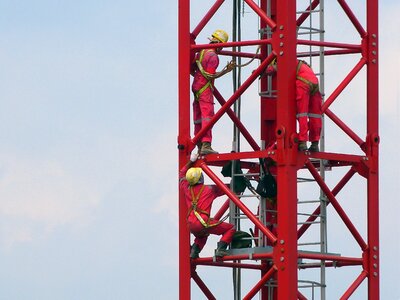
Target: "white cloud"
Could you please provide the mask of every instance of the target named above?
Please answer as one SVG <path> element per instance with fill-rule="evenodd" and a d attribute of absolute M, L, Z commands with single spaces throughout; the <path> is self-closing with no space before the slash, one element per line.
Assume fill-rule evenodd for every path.
<path fill-rule="evenodd" d="M 0 188 L 0 217 L 3 221 L 3 229 L 0 233 L 0 242 L 9 247 L 18 242 L 28 242 L 38 238 L 42 238 L 52 233 L 60 226 L 67 225 L 73 228 L 79 228 L 87 224 L 93 217 L 93 210 L 100 201 L 100 194 L 82 178 L 70 173 L 66 172 L 62 164 L 56 161 L 48 161 L 44 160 L 36 161 L 24 158 L 1 155 L 0 160 L 1 167 Z"/>

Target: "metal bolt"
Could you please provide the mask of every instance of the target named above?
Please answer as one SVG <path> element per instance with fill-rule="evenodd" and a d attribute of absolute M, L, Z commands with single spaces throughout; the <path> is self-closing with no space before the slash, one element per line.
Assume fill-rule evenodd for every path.
<path fill-rule="evenodd" d="M 275 153 L 273 150 L 272 152 L 273 156 Z"/>
<path fill-rule="evenodd" d="M 282 39 L 284 36 L 284 34 L 280 34 L 279 37 Z"/>
<path fill-rule="evenodd" d="M 376 34 L 372 34 L 372 37 L 375 38 L 376 38 Z"/>
<path fill-rule="evenodd" d="M 378 273 L 377 275 L 377 272 L 374 272 L 373 275 L 375 277 L 377 277 Z"/>
<path fill-rule="evenodd" d="M 373 258 L 376 259 L 377 259 L 377 255 L 373 255 Z"/>
<path fill-rule="evenodd" d="M 376 55 L 376 51 L 374 49 L 372 52 L 373 55 Z"/>
<path fill-rule="evenodd" d="M 376 59 L 373 59 L 372 62 L 374 64 L 376 64 Z"/>
<path fill-rule="evenodd" d="M 280 42 L 280 47 L 283 47 L 284 43 L 282 42 Z"/>
<path fill-rule="evenodd" d="M 280 261 L 283 262 L 284 261 L 284 257 L 280 257 Z"/>
<path fill-rule="evenodd" d="M 378 249 L 377 245 L 376 247 L 375 245 L 373 248 L 374 251 L 377 251 Z"/>
<path fill-rule="evenodd" d="M 373 265 L 374 268 L 377 268 L 377 264 L 375 262 Z"/>
<path fill-rule="evenodd" d="M 372 46 L 376 46 L 376 42 L 372 42 Z"/>
<path fill-rule="evenodd" d="M 282 30 L 284 29 L 284 26 L 282 25 L 280 25 L 279 29 Z"/>
<path fill-rule="evenodd" d="M 284 240 L 280 240 L 280 244 L 284 244 L 285 243 Z"/>
<path fill-rule="evenodd" d="M 280 51 L 279 55 L 280 53 L 280 56 L 283 56 L 284 52 L 282 51 Z"/>

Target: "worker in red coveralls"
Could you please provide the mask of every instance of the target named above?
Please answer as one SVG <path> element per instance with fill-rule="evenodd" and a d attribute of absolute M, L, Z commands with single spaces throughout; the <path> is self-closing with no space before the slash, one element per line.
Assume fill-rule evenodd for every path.
<path fill-rule="evenodd" d="M 319 143 L 322 124 L 322 112 L 321 108 L 322 102 L 322 97 L 319 88 L 319 83 L 317 77 L 309 65 L 305 61 L 297 60 L 296 79 L 296 95 L 297 115 L 296 115 L 299 125 L 299 141 L 298 148 L 301 152 L 307 150 L 307 141 L 312 142 L 308 150 L 312 152 L 319 152 Z M 276 58 L 267 68 L 266 73 L 272 75 L 277 71 Z"/>
<path fill-rule="evenodd" d="M 235 230 L 234 225 L 232 224 L 212 219 L 210 215 L 213 201 L 218 197 L 224 195 L 223 191 L 215 185 L 204 185 L 204 178 L 201 168 L 191 167 L 198 157 L 198 154 L 192 153 L 190 160 L 180 171 L 179 177 L 180 179 L 180 189 L 184 194 L 185 202 L 188 208 L 187 221 L 190 232 L 195 236 L 194 243 L 191 247 L 190 258 L 194 259 L 199 257 L 199 254 L 205 245 L 209 234 L 222 235 L 221 239 L 217 244 L 217 248 L 215 251 L 215 257 L 222 257 L 227 255 L 227 246 L 231 243 Z"/>
<path fill-rule="evenodd" d="M 214 106 L 213 89 L 214 79 L 219 77 L 227 73 L 233 69 L 235 65 L 234 62 L 230 62 L 221 72 L 216 72 L 219 62 L 218 54 L 222 49 L 222 47 L 215 47 L 217 48 L 204 49 L 196 54 L 195 61 L 192 66 L 192 73 L 194 77 L 192 88 L 192 92 L 194 93 L 193 110 L 194 132 L 195 135 L 204 127 L 209 123 L 214 114 Z M 212 149 L 211 145 L 212 141 L 212 131 L 211 128 L 199 140 L 198 145 L 200 155 L 205 155 L 215 153 L 219 153 Z M 219 43 L 226 43 L 228 40 L 228 34 L 222 30 L 216 30 L 210 39 L 210 44 Z"/>

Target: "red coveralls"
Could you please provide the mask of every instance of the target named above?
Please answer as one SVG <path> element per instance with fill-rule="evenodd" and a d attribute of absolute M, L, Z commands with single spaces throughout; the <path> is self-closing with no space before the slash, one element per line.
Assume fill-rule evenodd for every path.
<path fill-rule="evenodd" d="M 189 184 L 185 178 L 186 171 L 188 170 L 188 166 L 184 166 L 179 173 L 180 183 L 180 188 L 185 196 L 185 200 L 188 210 L 190 213 L 187 217 L 188 226 L 190 231 L 195 237 L 194 243 L 198 245 L 200 250 L 202 250 L 206 243 L 209 234 L 222 235 L 220 240 L 229 244 L 232 240 L 233 236 L 235 232 L 234 225 L 229 223 L 223 222 L 217 225 L 205 228 L 195 215 L 193 210 L 191 210 L 192 206 L 192 197 Z M 218 197 L 225 194 L 215 185 L 210 185 L 198 184 L 193 186 L 192 185 L 194 195 L 198 195 L 203 186 L 204 186 L 197 203 L 198 212 L 199 212 L 203 220 L 210 225 L 218 223 L 218 221 L 210 218 L 209 217 L 213 201 Z M 200 212 L 202 211 L 207 213 Z"/>
<path fill-rule="evenodd" d="M 319 90 L 318 79 L 308 64 L 303 61 L 297 60 L 296 83 L 296 101 L 297 115 L 296 115 L 299 125 L 299 140 L 304 142 L 308 141 L 313 142 L 320 140 L 320 134 L 322 126 L 322 112 L 321 108 L 322 102 L 322 97 Z M 272 64 L 266 68 L 266 73 L 272 75 L 276 73 L 276 65 Z"/>
<path fill-rule="evenodd" d="M 213 82 L 213 80 L 210 81 L 204 77 L 202 73 L 196 65 L 195 70 L 194 78 L 192 86 L 192 90 L 195 96 L 193 103 L 194 136 L 210 121 L 210 120 L 214 115 Z M 199 60 L 202 66 L 204 71 L 214 75 L 219 64 L 219 59 L 215 49 L 205 49 L 196 54 L 196 60 Z M 198 142 L 212 142 L 212 132 L 210 128 Z"/>
<path fill-rule="evenodd" d="M 320 140 L 320 134 L 322 126 L 322 112 L 321 108 L 322 102 L 322 97 L 319 90 L 318 83 L 318 79 L 311 68 L 304 61 L 298 61 L 297 69 L 296 92 L 297 117 L 299 125 L 299 141 L 306 141 L 315 142 Z"/>

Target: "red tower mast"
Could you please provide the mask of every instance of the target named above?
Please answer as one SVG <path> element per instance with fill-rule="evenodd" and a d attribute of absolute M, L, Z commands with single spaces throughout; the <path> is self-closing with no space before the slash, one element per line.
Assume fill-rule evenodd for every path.
<path fill-rule="evenodd" d="M 322 1 L 313 0 L 303 14 L 297 15 L 296 1 L 261 0 L 259 5 L 252 0 L 244 0 L 252 13 L 258 16 L 261 29 L 259 40 L 251 40 L 228 42 L 224 44 L 224 55 L 243 58 L 256 57 L 259 61 L 259 65 L 226 101 L 216 87 L 214 95 L 221 106 L 207 128 L 203 128 L 195 137 L 190 134 L 190 105 L 191 101 L 190 80 L 190 67 L 192 54 L 210 46 L 198 42 L 196 38 L 214 17 L 226 1 L 216 0 L 198 24 L 191 24 L 190 0 L 178 0 L 179 8 L 179 61 L 179 131 L 178 136 L 179 168 L 183 167 L 196 144 L 207 129 L 219 122 L 223 115 L 227 114 L 253 151 L 211 154 L 201 158 L 197 163 L 211 180 L 223 190 L 230 200 L 269 242 L 270 247 L 264 251 L 229 255 L 217 261 L 212 257 L 204 257 L 190 261 L 189 255 L 190 236 L 186 223 L 187 208 L 180 192 L 179 199 L 179 297 L 183 300 L 191 299 L 191 278 L 209 300 L 217 298 L 196 271 L 197 266 L 219 267 L 260 270 L 260 277 L 245 294 L 244 299 L 252 299 L 258 292 L 262 299 L 307 299 L 299 290 L 298 276 L 299 260 L 317 262 L 304 267 L 360 267 L 360 273 L 348 285 L 340 299 L 348 299 L 366 281 L 368 299 L 374 300 L 379 299 L 379 224 L 378 157 L 379 151 L 378 114 L 378 0 L 366 0 L 366 26 L 363 26 L 345 0 L 338 0 L 337 2 L 360 36 L 359 43 L 349 43 L 303 40 L 297 38 L 297 29 L 313 10 L 319 9 Z M 327 93 L 322 107 L 325 118 L 330 120 L 359 147 L 361 154 L 354 154 L 322 151 L 317 153 L 299 152 L 297 146 L 295 99 L 296 59 L 302 55 L 296 51 L 299 44 L 322 48 L 321 52 L 310 52 L 310 56 L 318 56 L 322 52 L 324 56 L 355 54 L 360 58 L 336 88 Z M 304 224 L 298 226 L 298 170 L 307 171 L 327 199 L 327 204 L 338 216 L 359 246 L 359 255 L 349 257 L 324 253 L 299 251 L 298 241 L 309 229 L 312 223 L 321 213 L 321 206 L 317 205 Z M 277 234 L 273 233 L 256 215 L 245 201 L 224 185 L 212 168 L 223 165 L 229 161 L 242 161 L 242 168 L 254 170 L 258 160 L 268 158 L 276 163 L 276 177 L 278 189 L 277 204 Z M 272 151 L 260 146 L 250 131 L 230 108 L 260 77 L 260 89 L 265 90 L 269 83 L 267 77 L 261 75 L 276 56 L 279 70 L 272 84 L 276 89 L 275 97 L 260 94 L 261 138 L 265 145 L 276 144 Z M 366 129 L 365 138 L 361 137 L 331 109 L 331 105 L 341 98 L 341 94 L 362 69 L 366 69 Z M 367 187 L 365 203 L 366 215 L 366 237 L 354 223 L 338 198 L 338 194 L 355 175 L 366 179 Z M 332 170 L 347 166 L 348 172 L 330 189 L 319 172 L 322 162 Z M 228 50 L 239 46 L 260 46 L 261 54 Z M 275 283 L 273 293 L 268 295 L 265 283 L 273 279 Z"/>

